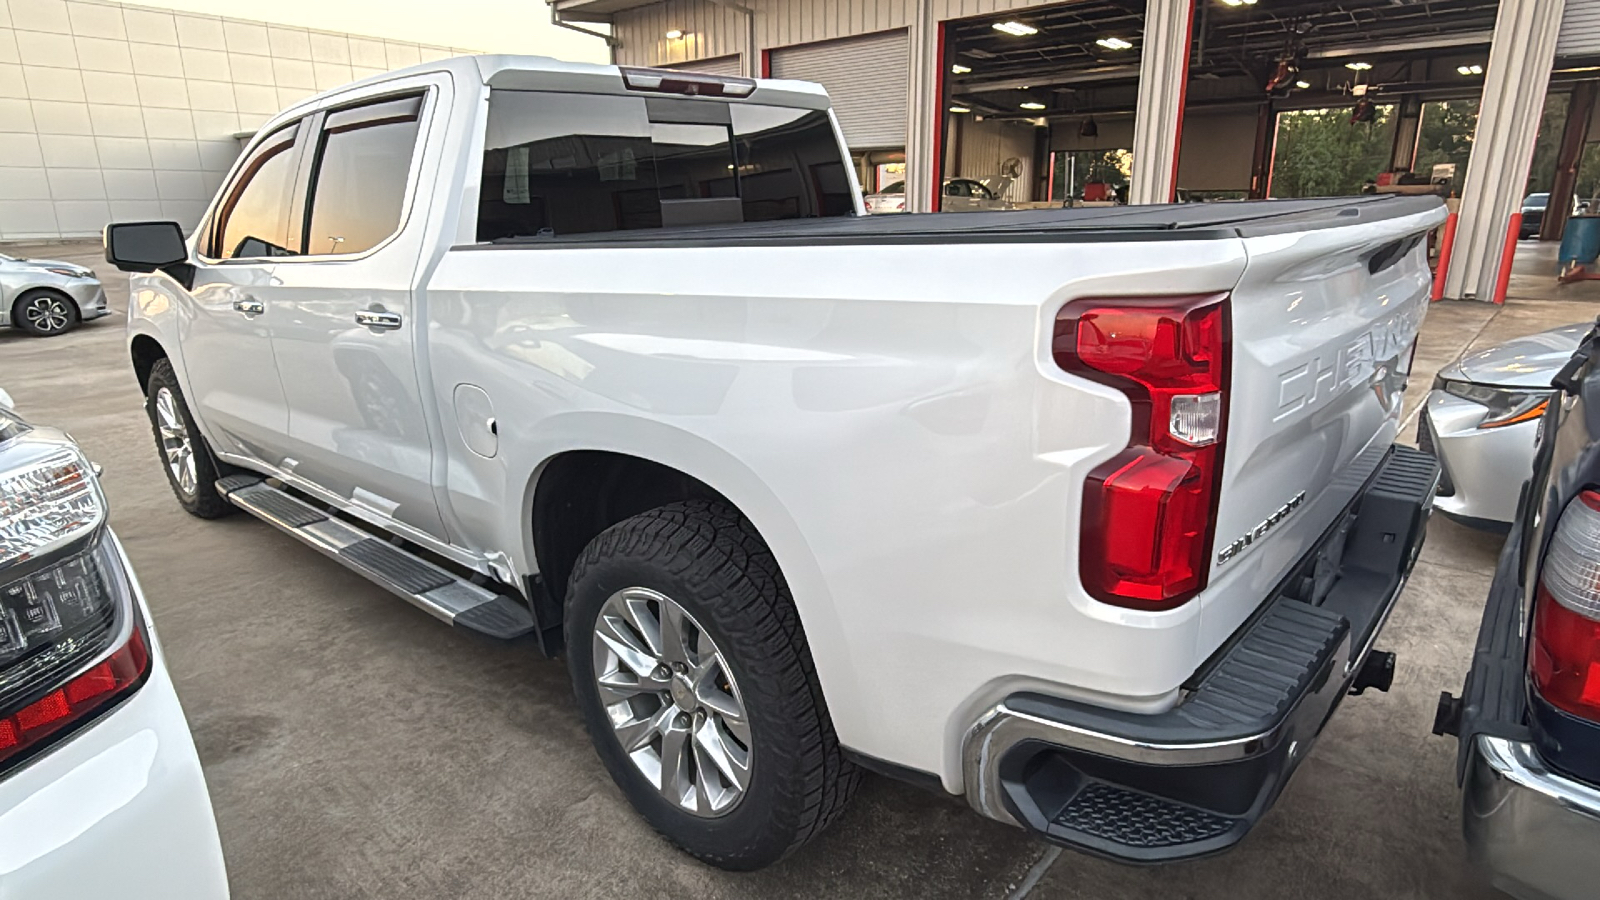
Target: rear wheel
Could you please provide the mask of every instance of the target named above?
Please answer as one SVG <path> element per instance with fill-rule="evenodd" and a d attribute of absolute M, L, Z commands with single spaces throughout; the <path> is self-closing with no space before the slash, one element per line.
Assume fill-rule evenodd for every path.
<path fill-rule="evenodd" d="M 219 476 L 216 465 L 204 442 L 187 407 L 182 391 L 169 361 L 161 358 L 152 367 L 147 385 L 146 407 L 162 463 L 170 485 L 180 505 L 191 514 L 205 519 L 219 518 L 235 509 L 216 492 L 216 481 Z"/>
<path fill-rule="evenodd" d="M 67 296 L 51 290 L 38 289 L 22 295 L 13 306 L 12 321 L 25 332 L 37 336 L 53 336 L 70 330 L 80 319 L 76 304 Z"/>
<path fill-rule="evenodd" d="M 833 730 L 792 600 L 773 556 L 749 522 L 725 504 L 695 501 L 668 504 L 615 525 L 590 542 L 575 566 L 568 589 L 566 623 L 569 670 L 588 731 L 612 777 L 649 824 L 691 854 L 722 869 L 751 870 L 773 863 L 820 832 L 843 808 L 858 784 L 859 771 L 844 759 Z"/>

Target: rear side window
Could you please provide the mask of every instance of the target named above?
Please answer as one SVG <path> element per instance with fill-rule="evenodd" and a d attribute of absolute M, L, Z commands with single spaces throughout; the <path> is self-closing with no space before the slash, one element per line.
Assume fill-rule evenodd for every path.
<path fill-rule="evenodd" d="M 418 132 L 422 96 L 409 96 L 328 112 L 321 133 L 312 180 L 305 245 L 307 254 L 340 254 L 365 252 L 398 231 L 403 213 L 406 188 Z"/>
<path fill-rule="evenodd" d="M 849 181 L 831 121 L 825 112 L 679 98 L 647 98 L 496 90 L 491 96 L 478 221 L 479 241 L 693 225 L 854 214 Z"/>
<path fill-rule="evenodd" d="M 256 147 L 243 165 L 218 212 L 208 256 L 215 259 L 253 258 L 288 255 L 288 215 L 295 160 L 293 151 L 298 126 L 297 122 L 275 131 Z"/>

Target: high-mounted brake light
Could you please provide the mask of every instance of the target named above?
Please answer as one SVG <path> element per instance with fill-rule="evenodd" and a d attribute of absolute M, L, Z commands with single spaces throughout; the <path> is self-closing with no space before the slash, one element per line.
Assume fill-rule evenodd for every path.
<path fill-rule="evenodd" d="M 630 90 L 663 93 L 672 93 L 691 96 L 733 97 L 749 97 L 756 88 L 756 82 L 750 79 L 664 69 L 620 67 L 625 87 Z"/>
<path fill-rule="evenodd" d="M 1535 687 L 1545 700 L 1557 708 L 1586 719 L 1600 721 L 1600 492 L 1591 489 L 1581 492 L 1561 514 L 1542 566 L 1536 596 L 1529 666 Z"/>
<path fill-rule="evenodd" d="M 1127 396 L 1134 410 L 1129 447 L 1091 472 L 1085 482 L 1082 512 L 1080 574 L 1086 591 L 1102 602 L 1145 610 L 1174 609 L 1206 586 L 1227 412 L 1229 327 L 1226 294 L 1176 297 L 1081 299 L 1067 304 L 1056 317 L 1053 357 L 1064 370 L 1112 386 Z"/>

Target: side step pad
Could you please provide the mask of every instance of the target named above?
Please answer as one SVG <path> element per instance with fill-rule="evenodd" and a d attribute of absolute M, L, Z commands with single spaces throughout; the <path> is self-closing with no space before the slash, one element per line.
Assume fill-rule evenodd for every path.
<path fill-rule="evenodd" d="M 217 490 L 226 500 L 335 560 L 446 623 L 501 639 L 511 639 L 533 632 L 535 625 L 529 610 L 520 599 L 477 585 L 327 513 L 269 484 L 257 476 L 240 473 L 217 480 Z"/>

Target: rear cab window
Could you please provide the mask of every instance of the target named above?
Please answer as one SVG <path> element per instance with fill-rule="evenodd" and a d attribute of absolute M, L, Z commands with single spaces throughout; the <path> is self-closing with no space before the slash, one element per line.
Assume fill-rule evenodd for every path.
<path fill-rule="evenodd" d="M 491 92 L 476 237 L 481 242 L 682 226 L 854 215 L 854 203 L 848 174 L 831 119 L 824 111 L 699 99 L 617 96 L 495 89 Z"/>

